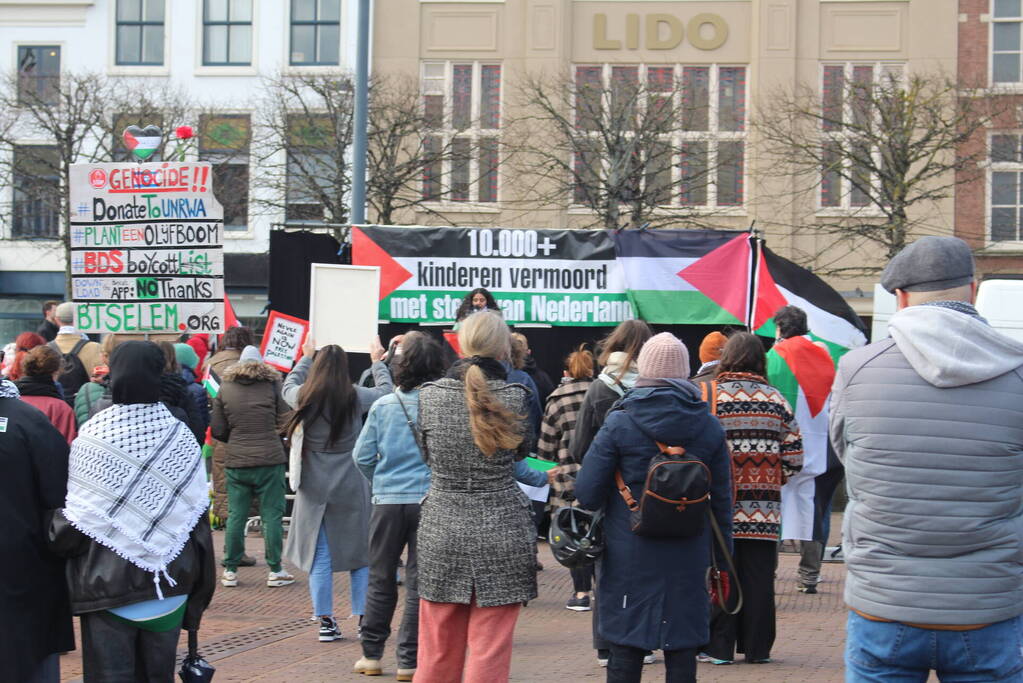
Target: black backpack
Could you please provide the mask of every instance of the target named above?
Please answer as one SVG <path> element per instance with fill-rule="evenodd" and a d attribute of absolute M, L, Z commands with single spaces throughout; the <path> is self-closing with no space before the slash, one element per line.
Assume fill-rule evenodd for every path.
<path fill-rule="evenodd" d="M 67 353 L 62 353 L 56 341 L 50 342 L 49 346 L 62 355 L 62 371 L 57 380 L 63 389 L 65 400 L 73 407 L 76 394 L 82 386 L 90 381 L 90 375 L 78 355 L 81 350 L 90 340 L 82 339 Z"/>
<path fill-rule="evenodd" d="M 648 537 L 675 538 L 696 536 L 702 533 L 709 508 L 711 475 L 708 467 L 698 459 L 685 457 L 685 449 L 680 446 L 669 446 L 654 440 L 660 452 L 651 458 L 640 499 L 636 500 L 618 469 L 615 474 L 616 485 L 630 512 L 630 524 L 632 531 L 638 535 Z"/>

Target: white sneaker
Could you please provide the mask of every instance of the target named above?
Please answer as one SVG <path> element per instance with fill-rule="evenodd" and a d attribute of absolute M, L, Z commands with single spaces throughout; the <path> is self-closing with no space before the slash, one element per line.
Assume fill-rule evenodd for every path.
<path fill-rule="evenodd" d="M 656 662 L 656 655 L 652 652 L 644 656 L 643 661 L 643 665 L 648 665 L 652 664 Z"/>
<path fill-rule="evenodd" d="M 225 570 L 222 575 L 221 580 L 222 586 L 227 587 L 237 587 L 238 585 L 237 573 L 235 571 Z"/>
<path fill-rule="evenodd" d="M 295 580 L 294 576 L 283 569 L 277 572 L 270 571 L 268 575 L 267 582 L 267 587 L 280 587 L 292 584 Z"/>

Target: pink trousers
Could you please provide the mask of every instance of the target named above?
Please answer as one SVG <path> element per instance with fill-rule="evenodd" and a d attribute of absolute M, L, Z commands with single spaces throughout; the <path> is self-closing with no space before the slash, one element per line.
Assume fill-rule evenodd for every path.
<path fill-rule="evenodd" d="M 513 634 L 521 604 L 515 604 L 493 607 L 478 607 L 474 598 L 470 605 L 463 604 L 432 602 L 424 599 L 420 600 L 418 665 L 414 679 L 415 683 L 500 683 L 509 679 Z"/>

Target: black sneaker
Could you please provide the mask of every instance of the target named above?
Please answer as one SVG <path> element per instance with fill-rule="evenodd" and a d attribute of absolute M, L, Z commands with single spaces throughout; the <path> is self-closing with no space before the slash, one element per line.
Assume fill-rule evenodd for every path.
<path fill-rule="evenodd" d="M 809 584 L 797 583 L 797 590 L 802 593 L 807 594 L 817 594 L 817 589 L 816 584 Z"/>
<path fill-rule="evenodd" d="M 581 597 L 577 597 L 573 596 L 566 604 L 566 609 L 579 612 L 584 612 L 591 611 L 590 599 L 588 595 L 585 595 Z"/>
<path fill-rule="evenodd" d="M 332 642 L 343 638 L 341 631 L 335 619 L 331 617 L 323 617 L 320 619 L 319 634 L 319 642 Z"/>

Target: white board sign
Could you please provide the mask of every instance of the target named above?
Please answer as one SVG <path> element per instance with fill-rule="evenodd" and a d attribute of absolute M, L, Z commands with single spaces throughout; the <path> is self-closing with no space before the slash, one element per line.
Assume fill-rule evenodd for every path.
<path fill-rule="evenodd" d="M 70 171 L 70 230 L 72 298 L 75 304 L 75 325 L 81 332 L 106 333 L 220 333 L 224 330 L 223 211 L 212 190 L 212 166 L 205 162 L 157 162 L 144 164 L 124 163 L 72 164 Z"/>
<path fill-rule="evenodd" d="M 380 269 L 376 266 L 356 266 L 321 264 L 313 263 L 311 267 L 310 308 L 310 332 L 318 349 L 331 344 L 340 345 L 346 352 L 369 353 L 371 341 L 378 335 L 378 307 L 380 284 Z"/>

